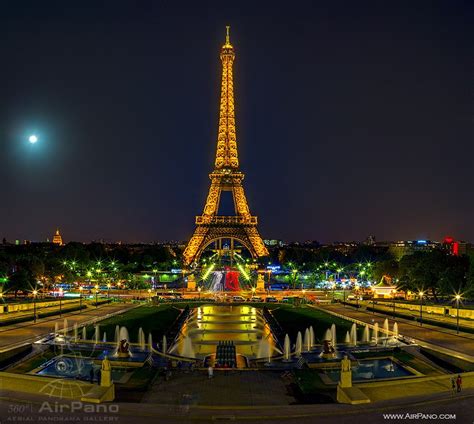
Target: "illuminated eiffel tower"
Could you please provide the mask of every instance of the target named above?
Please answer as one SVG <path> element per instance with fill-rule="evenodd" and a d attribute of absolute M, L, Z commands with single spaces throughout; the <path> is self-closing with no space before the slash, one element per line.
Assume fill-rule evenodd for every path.
<path fill-rule="evenodd" d="M 249 250 L 253 258 L 267 256 L 268 252 L 257 229 L 257 217 L 251 215 L 242 184 L 244 175 L 239 169 L 234 106 L 233 81 L 233 74 L 232 69 L 235 56 L 234 49 L 230 42 L 229 26 L 227 26 L 226 40 L 221 50 L 220 56 L 222 63 L 222 74 L 220 110 L 215 169 L 209 176 L 211 180 L 211 184 L 204 209 L 203 214 L 196 217 L 196 228 L 183 254 L 185 266 L 189 266 L 198 260 L 204 250 L 212 243 L 216 243 L 221 251 L 223 240 L 230 240 L 230 250 L 233 252 L 235 242 L 239 243 Z M 231 216 L 218 215 L 221 191 L 232 191 L 235 215 Z"/>

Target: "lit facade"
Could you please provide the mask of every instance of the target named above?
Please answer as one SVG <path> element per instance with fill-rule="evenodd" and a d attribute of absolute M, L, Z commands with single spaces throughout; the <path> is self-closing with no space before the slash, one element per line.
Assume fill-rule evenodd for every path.
<path fill-rule="evenodd" d="M 257 229 L 257 217 L 251 215 L 242 183 L 244 175 L 239 169 L 235 116 L 233 82 L 233 63 L 235 59 L 234 49 L 230 41 L 228 26 L 225 44 L 221 48 L 220 58 L 222 63 L 222 72 L 219 123 L 215 163 L 215 170 L 209 175 L 211 184 L 202 215 L 196 217 L 196 229 L 185 249 L 183 255 L 185 265 L 190 265 L 198 259 L 203 251 L 209 244 L 227 239 L 239 242 L 249 250 L 253 257 L 267 256 L 268 252 Z M 231 216 L 218 216 L 220 198 L 222 191 L 231 191 L 233 196 L 235 215 Z"/>

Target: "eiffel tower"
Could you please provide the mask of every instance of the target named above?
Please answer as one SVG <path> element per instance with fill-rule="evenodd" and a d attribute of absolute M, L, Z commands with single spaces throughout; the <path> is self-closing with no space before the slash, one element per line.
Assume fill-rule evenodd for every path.
<path fill-rule="evenodd" d="M 251 215 L 242 184 L 244 175 L 239 169 L 234 106 L 233 81 L 233 63 L 235 59 L 234 49 L 230 42 L 229 26 L 227 26 L 226 42 L 221 49 L 220 58 L 222 62 L 222 76 L 219 123 L 215 164 L 214 171 L 209 175 L 211 183 L 205 206 L 202 215 L 196 216 L 196 228 L 183 253 L 185 267 L 198 261 L 202 253 L 210 244 L 216 242 L 221 249 L 223 239 L 230 240 L 232 253 L 235 241 L 247 248 L 253 258 L 267 256 L 268 252 L 257 229 L 257 217 Z M 218 215 L 221 191 L 232 191 L 235 215 L 231 216 Z"/>

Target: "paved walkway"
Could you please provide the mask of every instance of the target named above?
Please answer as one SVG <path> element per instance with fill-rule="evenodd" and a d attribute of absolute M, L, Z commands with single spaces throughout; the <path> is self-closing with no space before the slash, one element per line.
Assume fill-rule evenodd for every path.
<path fill-rule="evenodd" d="M 444 323 L 455 327 L 458 319 L 454 316 L 444 316 L 437 314 L 423 311 L 423 320 L 429 320 L 439 322 L 440 324 Z M 396 306 L 395 313 L 404 315 L 409 320 L 414 321 L 418 321 L 420 316 L 419 310 L 419 306 L 413 304 L 410 309 L 399 307 Z M 375 308 L 376 310 L 387 315 L 393 315 L 393 304 L 386 302 L 375 302 Z M 460 317 L 459 320 L 460 328 L 465 327 L 469 329 L 474 329 L 474 320 Z M 372 308 L 374 304 L 370 301 L 359 301 L 360 305 Z M 348 302 L 355 306 L 357 302 Z"/>
<path fill-rule="evenodd" d="M 80 325 L 93 320 L 101 320 L 106 318 L 111 315 L 122 311 L 126 311 L 137 306 L 136 304 L 126 303 L 118 303 L 104 305 L 97 307 L 90 307 L 80 312 L 65 313 L 61 318 L 57 316 L 38 319 L 37 323 L 21 323 L 0 327 L 0 352 L 6 351 L 14 347 L 34 342 L 37 339 L 46 335 L 54 330 L 56 321 L 59 325 L 59 328 L 62 329 L 64 324 L 64 319 L 67 317 L 68 327 L 72 327 L 76 323 Z"/>
<path fill-rule="evenodd" d="M 384 401 L 371 404 L 357 405 L 328 404 L 306 405 L 230 406 L 201 407 L 175 402 L 171 405 L 164 405 L 149 403 L 129 403 L 113 402 L 113 410 L 89 413 L 79 409 L 71 413 L 71 402 L 40 396 L 0 391 L 0 417 L 8 417 L 9 422 L 67 422 L 116 422 L 121 424 L 176 423 L 188 423 L 192 422 L 209 423 L 226 421 L 263 424 L 281 422 L 285 423 L 306 424 L 318 423 L 353 424 L 357 422 L 378 423 L 391 423 L 404 421 L 433 423 L 440 422 L 472 423 L 474 419 L 474 411 L 472 407 L 474 399 L 474 388 L 458 394 L 444 393 L 436 395 L 423 395 L 408 399 L 400 399 Z M 455 419 L 420 418 L 390 419 L 383 417 L 386 413 L 403 415 L 410 414 L 455 414 Z M 264 392 L 268 387 L 259 387 Z M 217 386 L 214 395 L 219 391 Z M 43 412 L 39 411 L 43 404 Z M 45 409 L 44 401 L 48 402 Z"/>
<path fill-rule="evenodd" d="M 284 383 L 280 376 L 282 372 L 252 371 L 225 371 L 215 370 L 213 379 L 209 379 L 205 372 L 196 372 L 192 374 L 182 374 L 175 373 L 169 381 L 158 380 L 143 398 L 143 402 L 158 404 L 175 404 L 186 403 L 194 405 L 245 405 L 249 406 L 264 405 L 287 405 L 295 401 L 294 397 L 288 394 Z"/>
<path fill-rule="evenodd" d="M 447 330 L 430 325 L 425 325 L 421 326 L 402 319 L 396 318 L 400 335 L 407 337 L 439 347 L 455 352 L 458 357 L 470 360 L 474 357 L 474 335 L 470 334 L 461 334 L 457 335 L 450 330 Z M 358 310 L 338 304 L 332 304 L 319 307 L 320 309 L 332 312 L 370 324 L 378 323 L 380 328 L 383 328 L 383 322 L 387 317 L 389 320 L 389 327 L 392 328 L 394 321 L 391 316 L 378 313 L 369 312 L 362 310 Z"/>

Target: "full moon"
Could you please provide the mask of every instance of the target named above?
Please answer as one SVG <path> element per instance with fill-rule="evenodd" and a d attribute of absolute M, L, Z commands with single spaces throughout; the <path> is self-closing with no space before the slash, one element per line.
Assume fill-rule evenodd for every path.
<path fill-rule="evenodd" d="M 29 142 L 33 144 L 37 142 L 38 141 L 38 137 L 35 135 L 30 135 L 29 138 Z"/>

